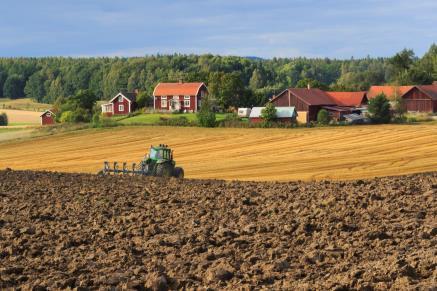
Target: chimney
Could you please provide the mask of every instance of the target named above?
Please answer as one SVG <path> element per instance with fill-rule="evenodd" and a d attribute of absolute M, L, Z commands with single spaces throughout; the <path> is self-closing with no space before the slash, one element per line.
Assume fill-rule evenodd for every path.
<path fill-rule="evenodd" d="M 133 92 L 136 96 L 137 95 L 139 94 L 139 89 L 134 89 Z"/>
<path fill-rule="evenodd" d="M 310 84 L 308 82 L 307 87 L 307 89 L 310 90 L 311 88 Z"/>

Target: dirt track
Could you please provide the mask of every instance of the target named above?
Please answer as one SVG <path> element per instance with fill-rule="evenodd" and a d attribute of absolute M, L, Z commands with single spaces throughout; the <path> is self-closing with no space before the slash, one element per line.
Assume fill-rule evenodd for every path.
<path fill-rule="evenodd" d="M 180 288 L 209 287 L 216 289 L 235 289 L 239 287 L 278 289 L 329 289 L 344 290 L 349 288 L 365 290 L 394 288 L 399 289 L 436 287 L 437 270 L 436 239 L 437 230 L 436 219 L 437 173 L 346 182 L 284 183 L 231 182 L 200 180 L 170 180 L 135 177 L 104 177 L 82 174 L 0 171 L 0 289 L 11 287 L 50 287 L 55 289 L 81 286 L 107 288 L 112 286 L 141 289 L 147 287 L 163 290 Z"/>

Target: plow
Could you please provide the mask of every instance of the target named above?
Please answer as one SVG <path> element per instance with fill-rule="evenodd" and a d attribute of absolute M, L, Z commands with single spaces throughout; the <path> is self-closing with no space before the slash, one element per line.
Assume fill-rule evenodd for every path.
<path fill-rule="evenodd" d="M 122 163 L 105 161 L 103 168 L 98 174 L 103 175 L 138 175 L 146 176 L 169 177 L 184 178 L 184 170 L 180 167 L 176 167 L 176 163 L 173 157 L 173 150 L 166 145 L 161 144 L 157 146 L 151 146 L 148 154 L 146 154 L 143 160 L 138 163 L 133 163 L 129 165 L 126 161 Z"/>

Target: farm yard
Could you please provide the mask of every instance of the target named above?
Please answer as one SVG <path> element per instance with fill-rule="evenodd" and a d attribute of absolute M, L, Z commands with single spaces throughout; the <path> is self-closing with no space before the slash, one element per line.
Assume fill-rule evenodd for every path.
<path fill-rule="evenodd" d="M 177 127 L 124 127 L 83 130 L 24 140 L 0 143 L 0 168 L 43 170 L 73 172 L 95 173 L 101 169 L 103 161 L 138 162 L 144 155 L 151 144 L 166 143 L 175 150 L 175 159 L 180 166 L 184 167 L 186 178 L 271 181 L 337 179 L 357 179 L 431 171 L 436 170 L 437 160 L 437 128 L 431 124 L 418 124 L 416 125 L 392 125 L 324 128 L 309 129 L 305 128 L 293 129 L 252 129 L 218 128 L 213 129 Z"/>

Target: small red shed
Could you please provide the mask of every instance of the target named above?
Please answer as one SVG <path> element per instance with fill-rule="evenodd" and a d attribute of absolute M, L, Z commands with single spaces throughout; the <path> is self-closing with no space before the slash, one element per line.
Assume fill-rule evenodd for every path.
<path fill-rule="evenodd" d="M 56 114 L 54 113 L 50 110 L 47 110 L 40 115 L 41 121 L 41 125 L 51 125 L 55 124 L 56 121 L 55 120 Z"/>

